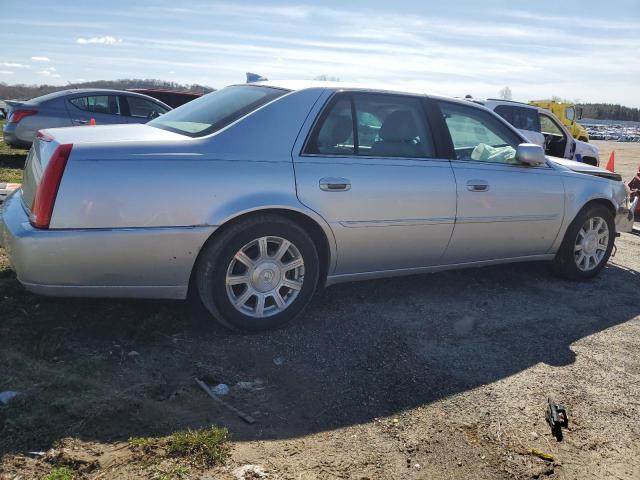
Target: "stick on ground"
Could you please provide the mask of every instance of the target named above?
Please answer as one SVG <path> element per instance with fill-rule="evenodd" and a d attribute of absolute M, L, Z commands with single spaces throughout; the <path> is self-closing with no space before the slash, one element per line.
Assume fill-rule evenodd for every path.
<path fill-rule="evenodd" d="M 237 415 L 248 424 L 252 424 L 255 423 L 255 419 L 249 415 L 245 413 L 233 406 L 229 404 L 220 398 L 214 393 L 211 390 L 204 382 L 197 378 L 195 380 L 204 392 L 208 394 L 212 399 L 221 404 L 233 412 Z"/>

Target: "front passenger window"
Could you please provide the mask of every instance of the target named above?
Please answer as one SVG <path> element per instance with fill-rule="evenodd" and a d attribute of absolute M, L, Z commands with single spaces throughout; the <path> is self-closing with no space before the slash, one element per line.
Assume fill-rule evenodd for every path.
<path fill-rule="evenodd" d="M 474 107 L 446 102 L 440 102 L 440 106 L 453 143 L 456 159 L 461 160 L 513 164 L 519 164 L 515 157 L 517 147 L 522 141 L 518 136 L 497 118 L 490 113 Z"/>

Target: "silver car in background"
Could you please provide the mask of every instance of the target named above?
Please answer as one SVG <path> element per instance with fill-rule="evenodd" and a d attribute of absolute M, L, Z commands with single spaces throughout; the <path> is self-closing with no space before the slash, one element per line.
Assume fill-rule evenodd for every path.
<path fill-rule="evenodd" d="M 349 281 L 530 260 L 550 260 L 558 274 L 571 279 L 591 278 L 603 268 L 612 251 L 617 228 L 629 229 L 629 197 L 618 175 L 590 165 L 545 156 L 540 146 L 528 144 L 518 131 L 488 109 L 463 100 L 323 82 L 260 82 L 249 85 L 231 86 L 197 99 L 144 125 L 117 125 L 89 128 L 65 128 L 42 131 L 28 155 L 22 188 L 5 201 L 0 222 L 0 237 L 20 281 L 30 290 L 45 295 L 196 299 L 224 325 L 239 330 L 262 330 L 282 325 L 304 309 L 318 286 Z"/>
<path fill-rule="evenodd" d="M 37 131 L 48 128 L 88 125 L 93 119 L 97 125 L 129 123 L 144 123 L 171 110 L 169 106 L 149 96 L 126 91 L 102 89 L 74 89 L 56 92 L 25 101 L 9 100 L 5 102 L 7 106 L 7 121 L 3 129 L 4 142 L 11 147 L 20 148 L 29 148 L 36 136 Z"/>

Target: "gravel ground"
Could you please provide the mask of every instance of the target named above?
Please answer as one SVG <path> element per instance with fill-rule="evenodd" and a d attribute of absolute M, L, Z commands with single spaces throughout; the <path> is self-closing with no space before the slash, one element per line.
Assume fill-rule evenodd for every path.
<path fill-rule="evenodd" d="M 271 478 L 436 479 L 640 479 L 640 236 L 624 234 L 617 240 L 617 252 L 601 275 L 589 283 L 557 280 L 543 263 L 502 266 L 332 286 L 318 295 L 297 323 L 279 331 L 256 335 L 229 334 L 175 302 L 138 302 L 43 299 L 24 292 L 8 269 L 0 249 L 0 339 L 0 390 L 19 390 L 24 395 L 0 410 L 0 478 L 39 478 L 57 462 L 72 465 L 82 478 L 234 478 L 233 470 L 245 464 L 260 464 Z M 173 470 L 166 463 L 136 458 L 125 441 L 132 436 L 163 436 L 180 429 L 205 427 L 211 424 L 228 426 L 234 442 L 226 466 Z M 226 401 L 254 416 L 258 421 L 251 426 L 201 393 L 193 378 L 232 386 Z M 561 443 L 554 440 L 544 418 L 548 396 L 569 407 L 569 426 Z M 618 165 L 633 174 L 640 147 L 619 153 L 616 143 Z M 44 461 L 24 453 L 53 447 Z M 532 449 L 553 457 L 545 460 L 532 453 Z"/>

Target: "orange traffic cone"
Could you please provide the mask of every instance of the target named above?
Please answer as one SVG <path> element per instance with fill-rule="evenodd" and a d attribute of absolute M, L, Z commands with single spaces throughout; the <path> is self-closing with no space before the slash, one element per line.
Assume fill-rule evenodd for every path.
<path fill-rule="evenodd" d="M 606 169 L 612 172 L 614 172 L 615 168 L 615 151 L 612 151 L 610 155 L 609 160 L 606 166 Z"/>
<path fill-rule="evenodd" d="M 96 121 L 95 118 L 92 117 L 90 120 L 89 124 L 92 126 L 95 126 L 96 125 Z"/>

